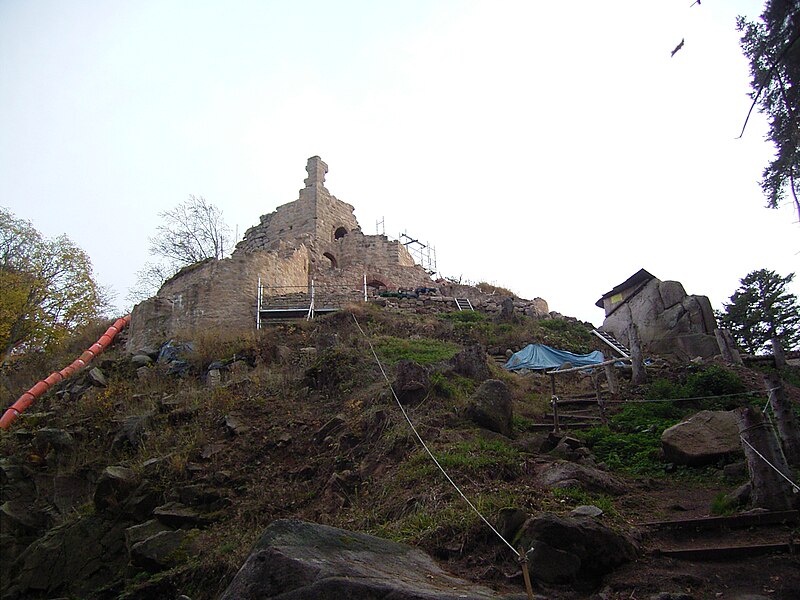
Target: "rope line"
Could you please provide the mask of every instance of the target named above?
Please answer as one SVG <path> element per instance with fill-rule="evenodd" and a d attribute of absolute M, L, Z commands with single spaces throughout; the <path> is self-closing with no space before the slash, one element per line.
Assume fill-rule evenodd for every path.
<path fill-rule="evenodd" d="M 417 439 L 426 452 L 447 480 L 472 510 L 497 536 L 515 555 L 519 556 L 520 552 L 510 543 L 501 534 L 483 515 L 467 497 L 441 465 L 420 435 L 417 430 L 399 399 L 369 338 L 360 325 L 354 313 L 352 317 L 358 329 L 364 337 L 368 344 L 378 366 L 396 402 L 406 421 Z"/>
<path fill-rule="evenodd" d="M 751 444 L 743 437 L 745 436 L 740 436 L 743 442 L 760 458 L 776 472 L 782 477 L 794 488 L 795 492 L 800 492 L 800 487 L 796 484 L 767 459 Z"/>

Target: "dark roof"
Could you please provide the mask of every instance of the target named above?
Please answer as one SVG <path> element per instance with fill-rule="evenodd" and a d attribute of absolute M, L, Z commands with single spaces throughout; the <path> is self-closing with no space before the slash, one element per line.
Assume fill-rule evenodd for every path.
<path fill-rule="evenodd" d="M 637 285 L 655 278 L 656 277 L 644 269 L 640 269 L 640 270 L 623 282 L 604 294 L 596 303 L 597 306 L 603 309 L 604 305 L 603 301 L 607 298 Z"/>

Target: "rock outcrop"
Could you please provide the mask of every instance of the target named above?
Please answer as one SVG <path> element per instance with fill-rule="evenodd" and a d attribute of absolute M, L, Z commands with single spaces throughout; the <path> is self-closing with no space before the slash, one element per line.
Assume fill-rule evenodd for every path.
<path fill-rule="evenodd" d="M 525 523 L 517 537 L 517 541 L 526 549 L 531 548 L 528 567 L 533 579 L 555 584 L 572 583 L 580 587 L 596 585 L 600 578 L 618 566 L 634 559 L 638 553 L 637 545 L 627 536 L 614 531 L 590 517 L 560 517 L 549 512 L 530 519 Z"/>
<path fill-rule="evenodd" d="M 698 466 L 712 464 L 725 457 L 742 452 L 738 426 L 734 414 L 729 411 L 701 411 L 690 418 L 669 428 L 662 433 L 661 440 L 665 460 L 679 465 Z"/>
<path fill-rule="evenodd" d="M 265 600 L 270 598 L 330 600 L 390 598 L 394 600 L 483 600 L 512 597 L 498 595 L 490 589 L 475 585 L 446 573 L 427 554 L 416 548 L 372 536 L 297 520 L 279 520 L 273 522 L 255 545 L 250 555 L 219 600 Z M 518 594 L 512 598 L 526 598 Z"/>
<path fill-rule="evenodd" d="M 624 344 L 628 344 L 631 325 L 636 324 L 641 343 L 645 351 L 656 354 L 674 355 L 682 359 L 692 359 L 698 356 L 705 358 L 720 354 L 714 333 L 717 323 L 707 296 L 689 295 L 678 281 L 661 281 L 643 270 L 598 300 L 598 305 L 605 308 L 607 314 L 601 329 L 610 333 Z"/>
<path fill-rule="evenodd" d="M 513 412 L 511 395 L 505 383 L 496 379 L 488 379 L 482 383 L 470 398 L 466 410 L 466 416 L 475 423 L 480 426 L 508 437 L 512 436 L 513 428 L 512 424 Z"/>

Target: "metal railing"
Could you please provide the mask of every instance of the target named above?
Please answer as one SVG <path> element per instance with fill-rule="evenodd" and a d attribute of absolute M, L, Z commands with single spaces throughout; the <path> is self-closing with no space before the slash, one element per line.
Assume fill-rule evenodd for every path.
<path fill-rule="evenodd" d="M 365 274 L 361 290 L 351 286 L 320 283 L 312 279 L 307 286 L 284 286 L 264 284 L 261 278 L 258 279 L 256 322 L 256 326 L 259 330 L 265 318 L 299 318 L 303 315 L 306 320 L 312 320 L 316 313 L 326 313 L 341 309 L 346 304 L 356 302 L 367 302 L 368 295 Z"/>

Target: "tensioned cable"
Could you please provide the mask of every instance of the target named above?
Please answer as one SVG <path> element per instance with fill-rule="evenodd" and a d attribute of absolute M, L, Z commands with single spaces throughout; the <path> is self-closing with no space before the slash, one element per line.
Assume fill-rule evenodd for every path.
<path fill-rule="evenodd" d="M 768 460 L 751 444 L 742 436 L 740 436 L 742 441 L 760 458 L 772 468 L 776 472 L 782 477 L 794 488 L 796 492 L 800 492 L 800 486 L 797 485 Z"/>
<path fill-rule="evenodd" d="M 418 432 L 394 390 L 388 377 L 373 346 L 369 337 L 361 327 L 354 313 L 352 316 L 357 327 L 366 340 L 383 376 L 387 383 L 397 404 L 409 426 L 420 443 L 426 452 L 448 481 L 468 505 L 478 516 L 517 557 L 520 554 L 481 513 L 467 497 L 444 469 L 431 451 Z"/>

